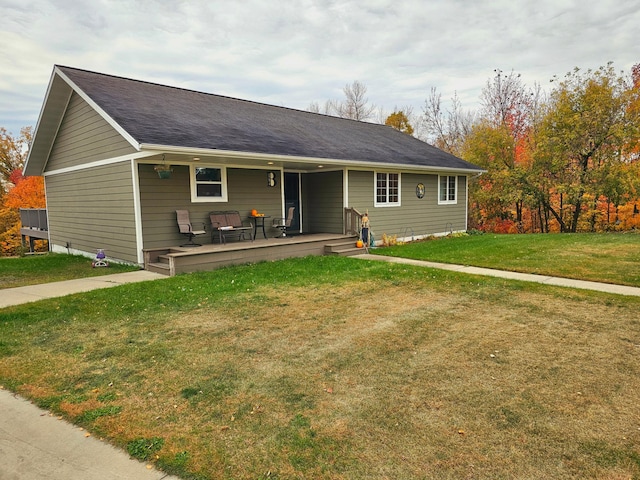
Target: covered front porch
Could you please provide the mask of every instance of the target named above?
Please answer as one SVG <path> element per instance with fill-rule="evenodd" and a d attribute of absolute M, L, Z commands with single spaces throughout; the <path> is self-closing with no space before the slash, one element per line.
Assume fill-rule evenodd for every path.
<path fill-rule="evenodd" d="M 160 248 L 150 248 L 144 249 L 144 269 L 171 276 L 188 272 L 212 270 L 226 266 L 278 260 L 288 258 L 330 254 L 339 255 L 354 255 L 365 253 L 365 249 L 356 247 L 357 236 L 325 233 L 317 233 L 265 239 L 258 238 L 254 240 L 241 240 L 224 244 L 205 244 L 193 247 L 171 246 Z"/>

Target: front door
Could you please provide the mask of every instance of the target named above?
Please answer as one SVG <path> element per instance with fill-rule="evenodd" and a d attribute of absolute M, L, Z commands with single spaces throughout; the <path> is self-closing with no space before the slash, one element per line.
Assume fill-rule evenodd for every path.
<path fill-rule="evenodd" d="M 290 228 L 286 231 L 294 234 L 301 232 L 301 227 L 300 220 L 301 216 L 300 205 L 301 205 L 300 198 L 300 173 L 292 173 L 284 172 L 284 178 L 285 216 L 290 207 L 295 207 L 294 216 Z"/>

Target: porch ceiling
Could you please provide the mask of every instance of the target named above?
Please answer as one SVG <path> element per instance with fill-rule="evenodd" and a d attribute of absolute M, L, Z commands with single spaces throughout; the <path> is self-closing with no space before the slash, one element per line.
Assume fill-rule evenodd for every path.
<path fill-rule="evenodd" d="M 159 152 L 144 158 L 144 163 L 160 163 L 163 159 L 166 163 L 176 165 L 205 164 L 220 164 L 229 166 L 262 169 L 280 169 L 288 171 L 309 173 L 322 171 L 341 170 L 345 168 L 360 168 L 370 170 L 374 168 L 381 170 L 394 170 L 411 171 L 421 173 L 429 173 L 442 172 L 466 174 L 479 172 L 471 172 L 467 169 L 461 169 L 426 166 L 400 166 L 394 163 L 373 165 L 368 162 L 313 158 L 280 156 L 242 152 L 217 151 L 205 150 L 192 150 L 186 151 L 172 147 L 165 147 L 157 145 L 142 145 L 142 150 L 151 153 L 155 151 Z"/>
<path fill-rule="evenodd" d="M 306 160 L 300 159 L 272 158 L 253 158 L 249 155 L 243 156 L 238 155 L 230 156 L 222 154 L 217 155 L 209 154 L 179 153 L 173 152 L 164 154 L 164 161 L 169 164 L 180 164 L 184 165 L 195 164 L 221 164 L 251 168 L 267 169 L 280 169 L 292 171 L 310 172 L 314 172 L 339 168 L 344 168 L 345 162 L 341 162 L 319 159 L 312 159 Z M 144 163 L 161 163 L 163 160 L 163 153 L 144 158 Z"/>

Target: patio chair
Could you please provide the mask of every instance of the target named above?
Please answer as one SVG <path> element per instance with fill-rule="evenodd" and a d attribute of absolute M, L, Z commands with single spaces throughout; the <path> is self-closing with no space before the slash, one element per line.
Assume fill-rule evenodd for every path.
<path fill-rule="evenodd" d="M 273 223 L 273 227 L 281 230 L 281 234 L 280 237 L 286 237 L 286 229 L 290 227 L 292 222 L 295 210 L 295 207 L 289 207 L 287 217 L 285 218 L 279 217 L 281 218 L 274 218 Z"/>
<path fill-rule="evenodd" d="M 253 240 L 251 233 L 253 226 L 249 221 L 248 225 L 242 222 L 239 212 L 235 211 L 216 212 L 210 212 L 211 232 L 212 243 L 214 242 L 216 234 L 218 235 L 220 243 L 226 243 L 227 237 L 238 237 L 238 239 L 246 239 L 246 233 L 249 232 L 249 237 Z"/>
<path fill-rule="evenodd" d="M 200 246 L 202 244 L 195 243 L 194 239 L 196 236 L 206 234 L 205 226 L 203 222 L 195 222 L 199 225 L 203 225 L 201 229 L 194 229 L 192 222 L 190 221 L 189 210 L 176 210 L 177 222 L 179 229 L 180 233 L 187 236 L 189 241 L 186 243 L 179 246 L 183 247 Z"/>

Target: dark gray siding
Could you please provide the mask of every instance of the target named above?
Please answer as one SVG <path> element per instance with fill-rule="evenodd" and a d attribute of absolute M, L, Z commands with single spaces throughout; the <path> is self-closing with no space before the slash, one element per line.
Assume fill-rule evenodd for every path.
<path fill-rule="evenodd" d="M 134 148 L 89 105 L 77 94 L 73 93 L 62 121 L 46 167 L 47 171 L 76 166 L 94 161 L 117 157 L 135 152 Z"/>
<path fill-rule="evenodd" d="M 305 233 L 343 233 L 344 228 L 343 221 L 344 204 L 343 197 L 343 171 L 335 171 L 303 175 L 303 221 Z"/>
<path fill-rule="evenodd" d="M 137 263 L 137 256 L 134 211 L 133 190 L 130 161 L 46 177 L 47 204 L 52 245 L 91 253 L 95 253 L 98 248 L 103 248 L 109 257 L 130 262 Z"/>
<path fill-rule="evenodd" d="M 180 235 L 177 228 L 175 209 L 189 209 L 191 222 L 205 222 L 207 232 L 210 232 L 209 212 L 214 211 L 237 210 L 243 219 L 247 218 L 250 212 L 254 208 L 270 217 L 265 219 L 267 234 L 276 235 L 276 230 L 271 230 L 272 218 L 282 216 L 280 180 L 275 188 L 267 187 L 266 170 L 227 168 L 228 202 L 191 203 L 189 166 L 173 166 L 173 173 L 170 179 L 159 179 L 152 165 L 141 164 L 139 168 L 141 207 L 144 248 L 153 248 L 174 245 L 185 242 L 185 237 Z M 210 234 L 208 238 L 199 237 L 201 241 L 209 242 Z"/>
<path fill-rule="evenodd" d="M 458 191 L 457 204 L 451 205 L 438 205 L 438 175 L 433 175 L 406 173 L 401 173 L 401 207 L 374 207 L 374 172 L 362 171 L 349 171 L 349 205 L 363 213 L 368 210 L 372 229 L 378 242 L 383 234 L 394 235 L 401 237 L 421 236 L 462 230 L 466 230 L 466 207 L 467 203 L 466 192 L 466 176 L 458 176 Z M 426 191 L 422 199 L 417 198 L 415 191 L 418 183 L 424 183 Z"/>

